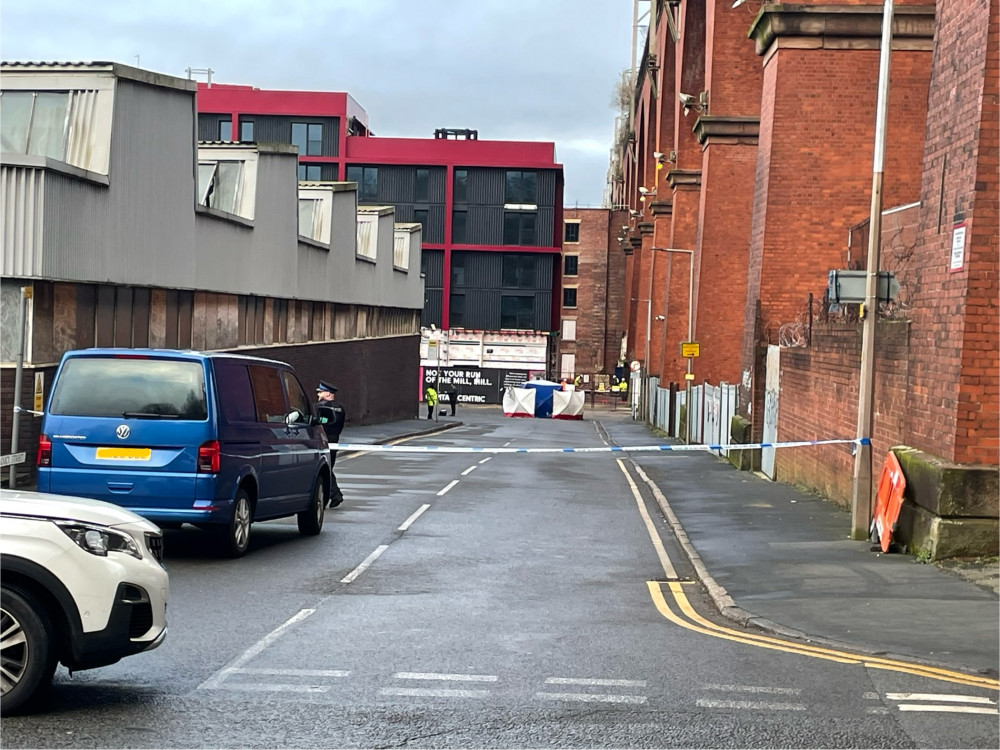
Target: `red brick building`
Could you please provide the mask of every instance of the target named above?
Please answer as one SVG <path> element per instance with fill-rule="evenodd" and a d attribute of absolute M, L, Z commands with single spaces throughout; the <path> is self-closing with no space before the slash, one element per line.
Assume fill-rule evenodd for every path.
<path fill-rule="evenodd" d="M 564 215 L 564 228 L 562 254 L 562 321 L 559 346 L 558 376 L 571 377 L 580 374 L 589 384 L 598 374 L 613 375 L 620 363 L 622 337 L 625 331 L 624 319 L 625 259 L 614 239 L 627 216 L 627 212 L 604 209 L 566 209 Z"/>
<path fill-rule="evenodd" d="M 641 375 L 652 386 L 683 382 L 687 363 L 678 351 L 691 330 L 702 351 L 692 362 L 693 383 L 739 383 L 738 418 L 732 423 L 742 442 L 811 440 L 856 437 L 862 330 L 857 305 L 836 305 L 825 298 L 830 270 L 866 268 L 883 6 L 846 0 L 784 5 L 749 0 L 734 8 L 731 0 L 652 1 L 650 31 L 634 83 L 634 103 L 623 121 L 612 201 L 629 207 L 631 222 L 620 244 L 628 255 L 625 283 L 627 356 L 643 364 Z M 1000 432 L 1000 361 L 998 357 L 998 71 L 997 3 L 984 0 L 896 0 L 893 17 L 881 224 L 882 270 L 892 270 L 902 289 L 897 300 L 880 306 L 875 338 L 874 423 L 871 433 L 874 478 L 888 449 L 905 445 L 941 472 L 955 469 L 983 479 L 965 501 L 915 500 L 916 516 L 926 510 L 938 527 L 969 518 L 995 550 Z M 778 451 L 763 468 L 770 476 L 816 488 L 846 506 L 852 502 L 853 459 L 848 445 Z"/>

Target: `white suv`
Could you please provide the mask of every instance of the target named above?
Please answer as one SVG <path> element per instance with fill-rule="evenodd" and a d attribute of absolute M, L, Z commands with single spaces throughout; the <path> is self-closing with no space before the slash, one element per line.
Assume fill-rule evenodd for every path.
<path fill-rule="evenodd" d="M 49 685 L 58 661 L 72 672 L 112 664 L 123 657 L 157 647 L 166 635 L 165 612 L 169 586 L 167 573 L 162 564 L 163 537 L 158 527 L 137 515 L 118 506 L 96 500 L 35 492 L 6 490 L 0 493 L 0 707 L 5 715 L 32 704 Z"/>

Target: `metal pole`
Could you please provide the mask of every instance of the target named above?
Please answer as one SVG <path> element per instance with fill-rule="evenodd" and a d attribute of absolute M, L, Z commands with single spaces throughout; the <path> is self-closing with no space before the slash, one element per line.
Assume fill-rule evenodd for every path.
<path fill-rule="evenodd" d="M 643 396 L 642 401 L 642 408 L 644 412 L 643 418 L 644 422 L 648 413 L 650 369 L 650 359 L 649 346 L 650 348 L 651 308 L 654 270 L 655 264 L 655 253 L 651 253 L 650 258 L 649 281 L 648 287 L 647 304 L 646 333 L 646 342 L 644 354 L 645 371 L 642 392 Z"/>
<path fill-rule="evenodd" d="M 440 350 L 442 342 L 439 338 L 437 343 L 436 352 L 435 390 L 437 394 L 437 401 L 433 407 L 434 422 L 439 422 L 440 402 Z"/>
<path fill-rule="evenodd" d="M 857 428 L 857 437 L 870 439 L 873 431 L 874 391 L 874 347 L 876 330 L 878 273 L 880 264 L 882 192 L 889 78 L 889 68 L 892 38 L 893 6 L 892 0 L 885 0 L 881 43 L 875 136 L 865 301 L 863 311 L 863 330 Z M 867 539 L 870 533 L 872 469 L 872 449 L 870 443 L 856 447 L 852 494 L 852 521 L 851 538 L 857 540 Z"/>
<path fill-rule="evenodd" d="M 30 288 L 23 285 L 20 289 L 20 297 L 18 319 L 19 342 L 16 362 L 11 437 L 11 443 L 10 454 L 18 453 L 20 407 L 25 343 L 26 321 L 26 304 L 30 294 Z M 12 464 L 9 469 L 8 487 L 12 489 L 16 487 L 16 465 Z"/>

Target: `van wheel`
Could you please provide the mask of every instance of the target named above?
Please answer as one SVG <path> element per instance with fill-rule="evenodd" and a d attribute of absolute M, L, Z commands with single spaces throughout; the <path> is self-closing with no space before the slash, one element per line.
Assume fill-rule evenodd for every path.
<path fill-rule="evenodd" d="M 29 706 L 48 688 L 55 670 L 56 660 L 53 645 L 54 634 L 49 620 L 43 608 L 38 605 L 26 594 L 17 589 L 4 586 L 0 592 L 0 625 L 3 671 L 0 707 L 4 716 Z"/>
<path fill-rule="evenodd" d="M 248 550 L 251 524 L 252 520 L 252 510 L 249 496 L 245 489 L 241 487 L 237 492 L 234 502 L 233 514 L 228 524 L 223 529 L 223 550 L 227 556 L 234 558 L 242 557 Z"/>
<path fill-rule="evenodd" d="M 308 536 L 317 535 L 321 532 L 325 516 L 326 494 L 325 485 L 321 477 L 317 477 L 312 492 L 311 501 L 307 509 L 297 515 L 298 528 L 301 534 Z"/>

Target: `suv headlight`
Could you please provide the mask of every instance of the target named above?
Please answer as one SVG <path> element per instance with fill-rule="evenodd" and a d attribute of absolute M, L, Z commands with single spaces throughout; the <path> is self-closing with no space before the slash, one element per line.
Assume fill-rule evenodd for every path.
<path fill-rule="evenodd" d="M 63 521 L 57 521 L 56 525 L 80 547 L 90 553 L 99 556 L 107 556 L 109 552 L 116 552 L 128 554 L 138 559 L 142 559 L 142 554 L 134 539 L 127 534 L 105 527 L 88 525 L 77 522 Z"/>

